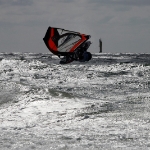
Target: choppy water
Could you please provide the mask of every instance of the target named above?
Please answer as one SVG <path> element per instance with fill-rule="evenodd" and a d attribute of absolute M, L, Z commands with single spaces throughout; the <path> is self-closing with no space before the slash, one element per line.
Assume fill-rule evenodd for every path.
<path fill-rule="evenodd" d="M 50 54 L 16 53 L 0 53 L 0 149 L 3 150 L 48 150 L 52 149 L 61 150 L 74 150 L 78 149 L 89 150 L 93 149 L 96 150 L 102 149 L 113 150 L 119 149 L 124 150 L 146 150 L 150 149 L 150 54 L 93 54 L 93 59 L 89 62 L 83 63 L 75 62 L 65 65 L 60 65 L 58 58 Z"/>

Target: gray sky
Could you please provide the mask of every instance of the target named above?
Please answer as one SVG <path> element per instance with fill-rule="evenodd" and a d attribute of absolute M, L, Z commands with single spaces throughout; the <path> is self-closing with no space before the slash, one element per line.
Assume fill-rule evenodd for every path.
<path fill-rule="evenodd" d="M 26 52 L 45 53 L 49 53 L 49 52 L 43 41 L 43 38 L 49 26 L 63 28 L 69 30 L 75 31 L 91 35 L 92 44 L 89 49 L 93 54 L 99 52 L 99 38 L 101 38 L 103 42 L 103 52 L 110 53 L 124 53 L 128 52 L 135 53 L 150 53 L 150 0 L 0 0 L 0 52 Z"/>

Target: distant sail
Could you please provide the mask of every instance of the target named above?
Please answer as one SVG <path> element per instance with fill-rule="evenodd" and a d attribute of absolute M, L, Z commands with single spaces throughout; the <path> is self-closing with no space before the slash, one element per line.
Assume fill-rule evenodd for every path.
<path fill-rule="evenodd" d="M 57 55 L 68 52 L 69 53 L 71 53 L 75 51 L 79 46 L 90 38 L 90 35 L 80 34 L 82 33 L 67 30 L 59 28 L 49 27 L 46 33 L 44 38 L 43 39 L 48 49 L 53 53 Z"/>

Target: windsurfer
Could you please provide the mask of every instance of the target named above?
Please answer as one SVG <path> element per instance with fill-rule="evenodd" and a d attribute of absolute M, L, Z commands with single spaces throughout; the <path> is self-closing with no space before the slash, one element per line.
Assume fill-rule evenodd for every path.
<path fill-rule="evenodd" d="M 84 43 L 80 46 L 72 53 L 66 53 L 66 55 L 60 60 L 60 64 L 67 63 L 74 61 L 74 60 L 82 62 L 88 61 L 92 58 L 92 54 L 89 52 L 87 52 L 87 50 L 91 44 L 91 41 L 88 41 Z"/>

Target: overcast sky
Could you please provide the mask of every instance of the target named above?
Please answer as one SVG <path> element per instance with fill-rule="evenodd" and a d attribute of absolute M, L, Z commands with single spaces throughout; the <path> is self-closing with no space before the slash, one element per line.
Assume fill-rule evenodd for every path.
<path fill-rule="evenodd" d="M 49 52 L 43 41 L 46 31 L 49 26 L 62 28 L 87 34 L 91 35 L 92 44 L 89 49 L 93 54 L 99 52 L 99 38 L 101 38 L 103 42 L 103 52 L 110 53 L 150 53 L 150 0 L 0 0 L 0 52 L 26 52 L 45 53 L 49 53 Z"/>

